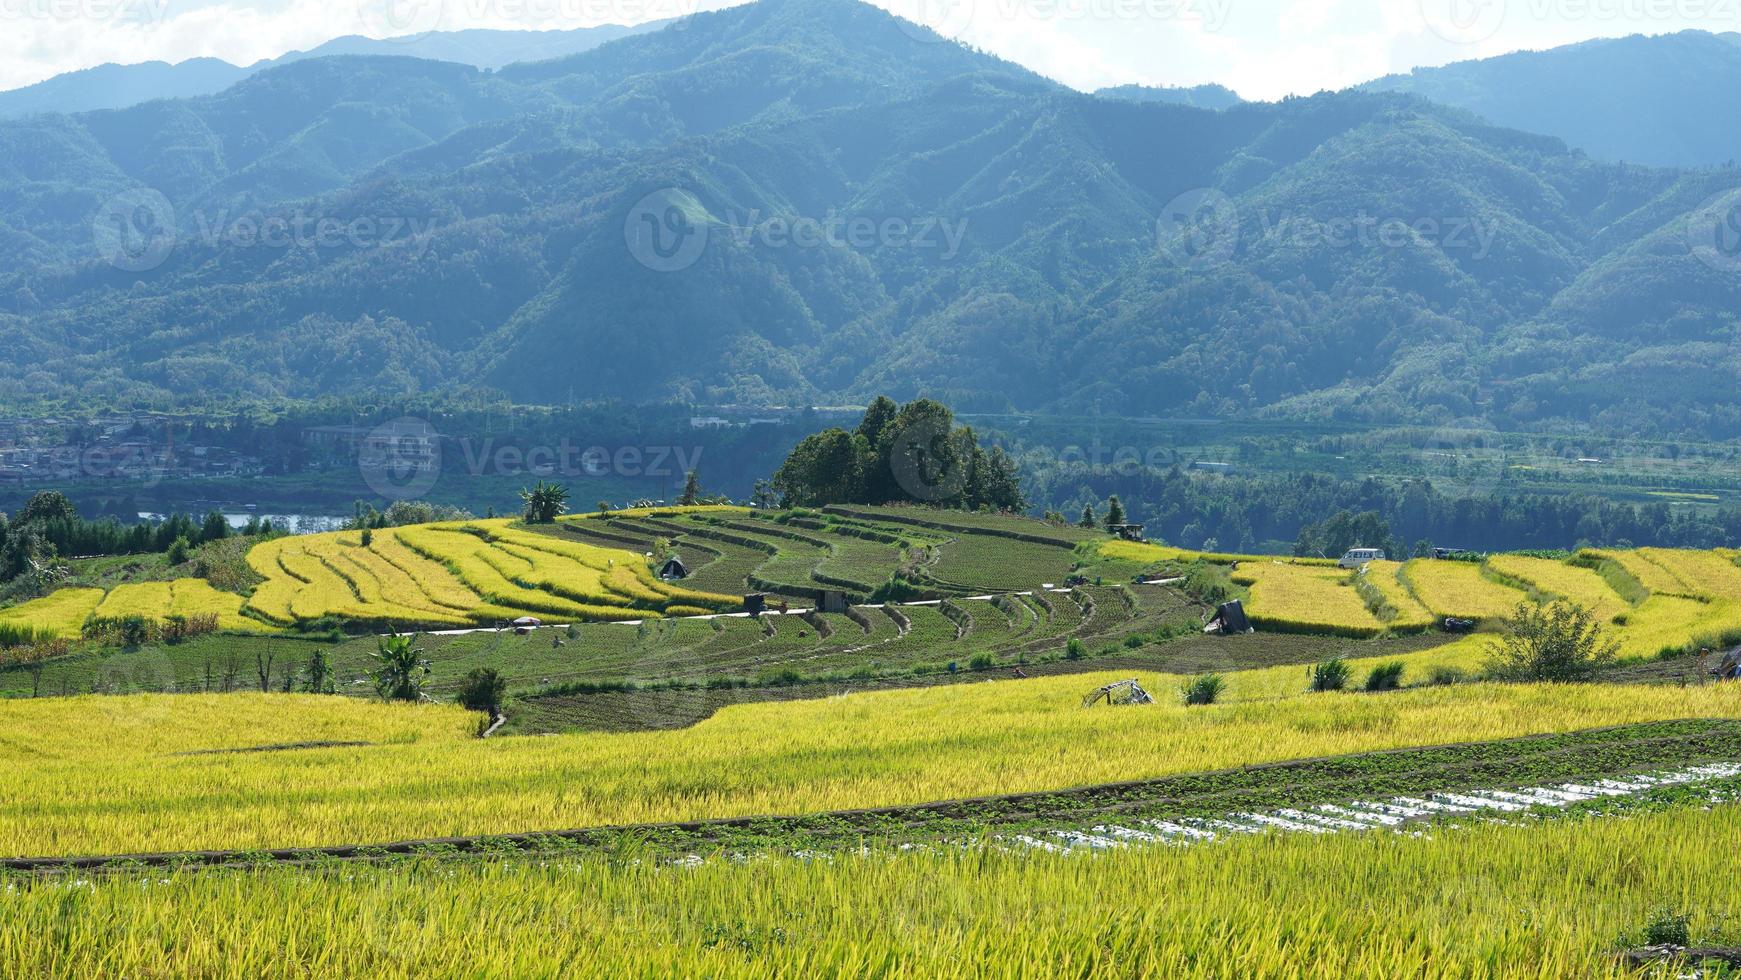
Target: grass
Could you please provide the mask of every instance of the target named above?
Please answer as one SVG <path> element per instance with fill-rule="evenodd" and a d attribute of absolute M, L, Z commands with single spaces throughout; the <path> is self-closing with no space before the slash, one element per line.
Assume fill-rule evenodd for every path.
<path fill-rule="evenodd" d="M 1202 707 L 1163 704 L 1137 709 L 1082 709 L 1082 692 L 1130 676 L 1122 673 L 1032 679 L 728 708 L 705 722 L 681 731 L 477 741 L 425 740 L 416 743 L 241 755 L 153 757 L 104 756 L 108 733 L 46 703 L 0 702 L 0 740 L 22 745 L 58 724 L 48 737 L 88 745 L 74 760 L 24 757 L 0 770 L 0 854 L 56 854 L 331 844 L 759 814 L 796 813 L 1070 787 L 1299 758 L 1683 718 L 1741 716 L 1741 686 L 1695 688 L 1457 685 L 1376 695 L 1337 693 L 1240 702 L 1254 693 L 1232 677 L 1223 703 Z M 142 714 L 192 742 L 209 741 L 170 708 Z M 119 712 L 174 700 L 116 698 L 106 703 Z M 1149 690 L 1178 690 L 1183 676 L 1142 677 Z M 430 708 L 437 728 L 451 724 L 451 709 Z M 1284 668 L 1297 692 L 1304 681 L 1296 668 Z"/>
<path fill-rule="evenodd" d="M 53 878 L 20 881 L 8 889 L 0 929 L 0 969 L 14 976 L 345 975 L 512 977 L 568 972 L 629 976 L 1026 976 L 1227 978 L 1261 976 L 1376 980 L 1414 971 L 1433 976 L 1632 977 L 1614 953 L 1669 908 L 1687 916 L 1692 938 L 1735 938 L 1721 912 L 1741 902 L 1729 850 L 1711 843 L 1741 837 L 1741 807 L 1730 804 L 1704 812 L 1692 806 L 1521 826 L 1477 826 L 1420 837 L 1384 833 L 1247 837 L 1213 847 L 1142 849 L 1101 856 L 1053 855 L 974 846 L 902 853 L 874 847 L 825 859 L 772 856 L 747 862 L 712 859 L 689 868 L 642 860 L 635 850 L 554 860 L 467 859 L 356 867 L 124 873 L 81 881 Z"/>

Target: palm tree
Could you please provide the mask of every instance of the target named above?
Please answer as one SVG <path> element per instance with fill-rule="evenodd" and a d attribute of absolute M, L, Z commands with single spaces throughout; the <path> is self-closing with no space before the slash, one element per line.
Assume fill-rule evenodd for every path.
<path fill-rule="evenodd" d="M 430 672 L 430 664 L 422 655 L 423 651 L 416 645 L 417 635 L 393 635 L 378 639 L 378 652 L 371 655 L 378 663 L 372 674 L 377 691 L 384 700 L 416 701 L 422 697 L 422 686 L 424 679 Z"/>
<path fill-rule="evenodd" d="M 519 493 L 525 505 L 524 518 L 527 523 L 553 523 L 557 517 L 565 512 L 569 491 L 565 486 L 540 482 L 531 489 L 524 489 Z"/>

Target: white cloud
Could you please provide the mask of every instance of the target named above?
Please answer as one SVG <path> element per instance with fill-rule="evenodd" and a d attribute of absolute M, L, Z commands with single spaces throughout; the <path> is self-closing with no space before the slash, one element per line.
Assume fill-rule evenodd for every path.
<path fill-rule="evenodd" d="M 1179 85 L 1221 82 L 1249 97 L 1271 98 L 1341 87 L 1385 73 L 1591 38 L 1686 29 L 1741 30 L 1741 0 L 872 0 L 904 17 L 942 26 L 946 32 L 1082 90 L 1130 81 Z M 99 64 L 214 57 L 242 65 L 307 48 L 348 33 L 378 37 L 427 29 L 498 28 L 550 29 L 639 22 L 728 5 L 736 0 L 0 0 L 0 89 Z M 1476 28 L 1451 38 L 1465 22 Z"/>

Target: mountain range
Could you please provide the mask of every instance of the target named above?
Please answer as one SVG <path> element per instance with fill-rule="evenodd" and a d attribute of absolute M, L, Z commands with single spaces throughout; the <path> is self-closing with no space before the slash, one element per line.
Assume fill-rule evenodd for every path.
<path fill-rule="evenodd" d="M 156 61 L 126 65 L 108 64 L 58 75 L 36 84 L 0 93 L 0 119 L 43 113 L 72 113 L 125 108 L 154 100 L 215 94 L 259 72 L 309 59 L 346 55 L 400 56 L 453 62 L 491 70 L 516 62 L 553 59 L 589 50 L 607 41 L 663 28 L 670 21 L 653 21 L 632 26 L 606 25 L 601 27 L 547 31 L 471 30 L 423 33 L 387 39 L 343 36 L 305 51 L 297 51 L 242 67 L 216 58 L 196 58 L 174 64 Z"/>
<path fill-rule="evenodd" d="M 1426 423 L 1580 424 L 1607 431 L 1741 433 L 1741 357 L 1741 171 L 1613 163 L 1411 93 L 1358 91 L 1211 109 L 1135 94 L 1084 95 L 851 0 L 760 0 L 565 57 L 493 70 L 410 58 L 328 56 L 263 71 L 220 93 L 101 112 L 0 121 L 0 343 L 7 352 L 0 401 L 196 402 L 210 393 L 265 399 L 476 384 L 534 403 L 590 396 L 774 404 L 930 394 L 963 409 L 1124 414 L 1260 415 Z"/>

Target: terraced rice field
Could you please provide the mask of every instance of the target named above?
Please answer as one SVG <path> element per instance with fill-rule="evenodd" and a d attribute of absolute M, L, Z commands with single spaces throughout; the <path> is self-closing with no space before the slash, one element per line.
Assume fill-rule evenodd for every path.
<path fill-rule="evenodd" d="M 85 622 L 104 599 L 104 591 L 100 589 L 69 588 L 0 611 L 0 626 L 32 631 L 65 639 L 77 638 L 81 633 Z"/>
<path fill-rule="evenodd" d="M 184 578 L 171 581 L 124 584 L 111 589 L 90 616 L 95 619 L 120 619 L 135 616 L 160 622 L 169 617 L 215 616 L 220 629 L 237 631 L 262 632 L 268 629 L 267 625 L 241 614 L 244 597 L 214 589 L 206 579 Z"/>
<path fill-rule="evenodd" d="M 8 915 L 0 920 L 0 959 L 18 976 L 359 975 L 513 977 L 546 974 L 554 964 L 611 976 L 1021 976 L 1055 972 L 1063 962 L 1074 977 L 1246 978 L 1276 976 L 1341 980 L 1389 980 L 1399 975 L 1636 978 L 1615 953 L 1623 936 L 1636 938 L 1654 910 L 1668 903 L 1690 911 L 1695 935 L 1708 935 L 1741 900 L 1729 853 L 1710 842 L 1741 838 L 1741 806 L 1722 802 L 1600 819 L 1478 825 L 1435 834 L 1241 835 L 1211 847 L 1128 849 L 1112 856 L 1046 854 L 994 846 L 852 851 L 826 859 L 772 855 L 753 861 L 704 860 L 684 867 L 591 854 L 537 861 L 450 861 L 370 867 L 255 869 L 220 874 L 164 871 L 22 882 L 5 897 Z"/>
<path fill-rule="evenodd" d="M 737 605 L 736 597 L 701 592 L 657 581 L 640 554 L 515 528 L 508 520 L 460 522 L 379 530 L 366 548 L 356 531 L 283 538 L 256 547 L 249 555 L 249 564 L 267 580 L 248 602 L 251 610 L 280 624 L 331 616 L 370 621 L 446 625 L 488 623 L 527 615 L 589 621 L 705 613 Z"/>
<path fill-rule="evenodd" d="M 67 717 L 53 739 L 88 739 L 92 749 L 75 759 L 28 758 L 0 769 L 0 854 L 107 853 L 209 847 L 295 846 L 753 814 L 794 813 L 1050 789 L 1308 757 L 1692 717 L 1741 717 L 1741 685 L 1713 685 L 1695 689 L 1493 685 L 1418 688 L 1378 697 L 1353 694 L 1304 695 L 1199 708 L 1162 704 L 1143 710 L 1084 710 L 1079 703 L 1083 690 L 1124 677 L 1087 675 L 877 693 L 815 701 L 735 707 L 682 731 L 548 737 L 531 752 L 522 740 L 458 741 L 421 737 L 416 742 L 231 755 L 101 756 L 107 729 Z M 41 731 L 41 709 L 0 701 L 0 740 Z M 140 711 L 141 724 L 176 726 L 190 745 L 203 736 L 171 711 Z M 1181 678 L 1150 677 L 1156 691 L 1176 690 Z M 439 731 L 452 716 L 443 708 L 431 723 Z"/>
<path fill-rule="evenodd" d="M 1421 603 L 1437 617 L 1452 617 L 1478 620 L 1505 617 L 1513 614 L 1519 604 L 1528 601 L 1528 594 L 1484 577 L 1481 565 L 1468 562 L 1415 559 L 1405 564 L 1399 576 Z"/>
<path fill-rule="evenodd" d="M 1351 582 L 1351 572 L 1341 569 L 1271 561 L 1243 562 L 1232 573 L 1233 581 L 1250 587 L 1251 599 L 1247 611 L 1257 628 L 1302 632 L 1326 632 L 1354 636 L 1374 636 L 1385 627 L 1373 614 Z"/>
<path fill-rule="evenodd" d="M 1526 583 L 1545 597 L 1568 599 L 1590 610 L 1599 620 L 1607 622 L 1632 608 L 1597 572 L 1561 561 L 1527 556 L 1500 554 L 1488 558 L 1488 567 L 1506 578 Z"/>
<path fill-rule="evenodd" d="M 1382 620 L 1388 628 L 1405 630 L 1431 627 L 1438 619 L 1431 610 L 1418 599 L 1400 579 L 1403 564 L 1392 561 L 1375 561 L 1367 564 L 1361 574 L 1361 580 L 1381 597 L 1385 607 L 1391 614 Z"/>
<path fill-rule="evenodd" d="M 1716 552 L 1647 548 L 1637 550 L 1636 555 L 1661 567 L 1677 581 L 1684 584 L 1686 590 L 1678 592 L 1670 590 L 1671 594 L 1687 594 L 1713 600 L 1741 601 L 1741 569 L 1734 561 Z"/>

